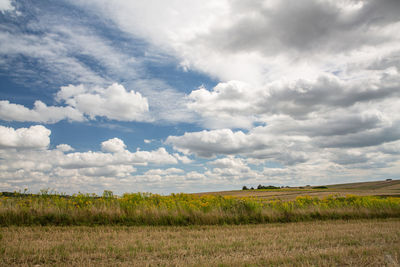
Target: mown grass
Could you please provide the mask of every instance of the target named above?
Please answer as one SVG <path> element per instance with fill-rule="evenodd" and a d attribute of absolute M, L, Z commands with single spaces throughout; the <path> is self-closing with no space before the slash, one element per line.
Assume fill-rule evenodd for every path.
<path fill-rule="evenodd" d="M 59 226 L 0 227 L 0 266 L 173 266 L 397 266 L 400 262 L 400 219 L 373 219 L 371 220 L 344 220 L 329 221 L 243 225 L 188 226 L 184 227 L 166 226 L 101 226 L 95 227 L 79 226 L 57 227 Z"/>
<path fill-rule="evenodd" d="M 12 197 L 0 196 L 0 226 L 6 226 L 17 225 L 21 226 L 38 225 L 132 225 L 202 225 L 245 224 L 283 222 L 292 222 L 316 220 L 341 219 L 383 218 L 400 218 L 400 198 L 384 198 L 369 196 L 332 196 L 321 198 L 302 196 L 291 201 L 269 200 L 248 197 L 242 198 L 226 196 L 181 194 L 173 194 L 169 196 L 164 196 L 148 193 L 139 193 L 125 194 L 121 197 L 115 197 L 109 191 L 101 197 L 91 194 L 78 194 L 71 196 L 52 194 L 30 195 L 16 194 Z"/>

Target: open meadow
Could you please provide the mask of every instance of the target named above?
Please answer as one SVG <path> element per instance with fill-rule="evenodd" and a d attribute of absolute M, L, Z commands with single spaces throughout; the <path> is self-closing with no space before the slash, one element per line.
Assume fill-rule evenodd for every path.
<path fill-rule="evenodd" d="M 269 199 L 253 197 L 243 197 L 212 195 L 174 194 L 164 196 L 148 193 L 131 193 L 118 197 L 105 195 L 101 197 L 89 194 L 79 194 L 71 196 L 42 194 L 36 195 L 15 194 L 11 196 L 0 196 L 0 226 L 56 225 L 60 226 L 79 225 L 93 226 L 100 225 L 123 225 L 127 226 L 138 225 L 211 225 L 234 224 L 248 224 L 282 222 L 291 222 L 338 219 L 389 218 L 400 218 L 400 198 L 394 197 L 361 196 L 349 195 L 344 197 L 337 195 L 330 195 L 326 197 L 297 196 L 294 200 Z"/>
<path fill-rule="evenodd" d="M 399 181 L 385 181 L 381 182 L 327 186 L 329 188 L 289 188 L 269 190 L 247 190 L 194 194 L 173 194 L 166 196 L 148 193 L 127 193 L 121 196 L 115 196 L 108 190 L 101 197 L 94 194 L 76 194 L 71 196 L 43 191 L 39 194 L 13 193 L 3 193 L 0 197 L 0 254 L 2 266 L 62 265 L 85 266 L 111 265 L 140 266 L 152 265 L 171 266 L 274 266 L 278 265 L 289 266 L 397 266 L 400 262 L 400 210 Z"/>

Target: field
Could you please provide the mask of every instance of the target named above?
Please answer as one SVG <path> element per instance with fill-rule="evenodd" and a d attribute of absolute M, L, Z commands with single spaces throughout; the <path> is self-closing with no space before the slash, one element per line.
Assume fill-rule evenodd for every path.
<path fill-rule="evenodd" d="M 101 197 L 89 194 L 78 194 L 71 196 L 52 194 L 29 195 L 23 194 L 14 194 L 10 196 L 0 196 L 0 226 L 59 225 L 85 225 L 89 226 L 102 225 L 201 225 L 246 224 L 281 222 L 292 222 L 316 220 L 378 218 L 400 218 L 400 198 L 394 197 L 361 196 L 351 195 L 344 197 L 332 195 L 322 198 L 306 196 L 297 196 L 295 200 L 268 199 L 253 197 L 243 197 L 212 195 L 174 194 L 168 196 L 146 193 L 137 193 L 125 194 L 121 197 L 116 197 L 107 192 Z"/>
<path fill-rule="evenodd" d="M 327 189 L 316 189 L 306 186 L 280 189 L 276 190 L 240 190 L 228 191 L 214 192 L 198 193 L 198 195 L 219 195 L 224 196 L 247 197 L 249 196 L 266 199 L 272 199 L 293 200 L 299 196 L 325 197 L 331 195 L 345 196 L 349 194 L 361 196 L 381 196 L 385 197 L 387 196 L 400 197 L 400 180 L 392 180 L 388 181 L 378 181 L 329 185 L 325 185 Z"/>
<path fill-rule="evenodd" d="M 67 266 L 133 266 L 278 266 L 400 266 L 400 181 L 381 181 L 376 182 L 336 185 L 328 185 L 325 189 L 301 188 L 289 188 L 269 190 L 243 190 L 194 194 L 173 194 L 166 196 L 148 193 L 131 193 L 116 197 L 108 190 L 101 197 L 94 194 L 76 194 L 71 196 L 50 193 L 44 189 L 40 194 L 2 193 L 0 197 L 0 266 Z"/>
<path fill-rule="evenodd" d="M 0 255 L 2 266 L 72 266 L 221 266 L 388 266 L 397 266 L 400 261 L 400 220 L 396 219 L 325 221 L 275 224 L 207 226 L 135 226 L 131 227 L 107 226 L 87 227 L 83 226 L 63 227 L 50 226 L 44 227 L 11 227 L 1 228 Z"/>

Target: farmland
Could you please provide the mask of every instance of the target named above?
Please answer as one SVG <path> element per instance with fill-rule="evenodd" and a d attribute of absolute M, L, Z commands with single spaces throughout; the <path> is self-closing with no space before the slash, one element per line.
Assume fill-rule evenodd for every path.
<path fill-rule="evenodd" d="M 345 184 L 325 185 L 326 189 L 315 188 L 310 186 L 304 186 L 271 190 L 240 190 L 228 191 L 214 192 L 198 193 L 198 195 L 218 195 L 225 196 L 246 197 L 250 196 L 265 199 L 272 199 L 293 200 L 299 196 L 325 197 L 331 195 L 345 196 L 349 194 L 360 196 L 377 196 L 388 197 L 386 196 L 400 197 L 400 180 L 391 180 L 387 181 L 375 181 L 371 182 L 349 183 Z"/>
<path fill-rule="evenodd" d="M 88 227 L 82 226 L 60 227 L 53 226 L 39 227 L 12 227 L 0 228 L 0 256 L 3 266 L 61 266 L 150 266 L 282 266 L 396 266 L 400 261 L 400 221 L 396 219 L 327 221 L 248 225 L 196 226 L 135 226 L 131 227 L 117 226 L 106 226 Z"/>
<path fill-rule="evenodd" d="M 193 194 L 173 194 L 166 196 L 148 193 L 127 193 L 121 196 L 115 196 L 108 190 L 101 196 L 93 194 L 75 194 L 70 196 L 43 191 L 39 194 L 11 193 L 0 195 L 0 257 L 4 266 L 59 265 L 88 266 L 102 265 L 125 266 L 167 265 L 182 266 L 263 266 L 267 265 L 304 266 L 350 265 L 355 266 L 397 266 L 400 261 L 400 181 L 380 181 L 375 182 L 335 185 L 328 185 L 322 188 L 305 187 L 261 190 L 242 190 Z"/>

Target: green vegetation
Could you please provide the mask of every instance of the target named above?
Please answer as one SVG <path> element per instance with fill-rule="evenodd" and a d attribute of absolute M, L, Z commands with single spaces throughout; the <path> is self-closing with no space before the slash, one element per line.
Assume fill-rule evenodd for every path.
<path fill-rule="evenodd" d="M 258 185 L 257 189 L 280 189 L 280 187 L 272 186 L 273 185 L 264 186 L 260 184 L 261 185 Z"/>
<path fill-rule="evenodd" d="M 260 184 L 256 189 L 259 190 L 267 189 L 268 190 L 275 189 L 273 190 L 280 189 L 281 189 L 281 187 L 271 186 L 273 185 L 264 186 Z M 254 190 L 254 189 L 252 186 L 250 189 L 246 186 L 244 186 L 243 185 L 242 190 Z"/>
<path fill-rule="evenodd" d="M 139 193 L 125 194 L 121 197 L 114 196 L 111 191 L 105 191 L 102 197 L 92 194 L 76 194 L 72 196 L 53 194 L 43 191 L 40 195 L 16 194 L 9 196 L 0 196 L 0 225 L 4 226 L 17 225 L 197 225 L 240 224 L 275 222 L 287 222 L 334 219 L 347 219 L 400 217 L 400 198 L 390 197 L 385 198 L 369 196 L 361 196 L 349 195 L 344 197 L 332 195 L 324 198 L 301 196 L 289 201 L 273 200 L 251 197 L 242 197 L 207 195 L 181 194 L 173 194 L 169 196 L 164 196 L 148 193 Z"/>

